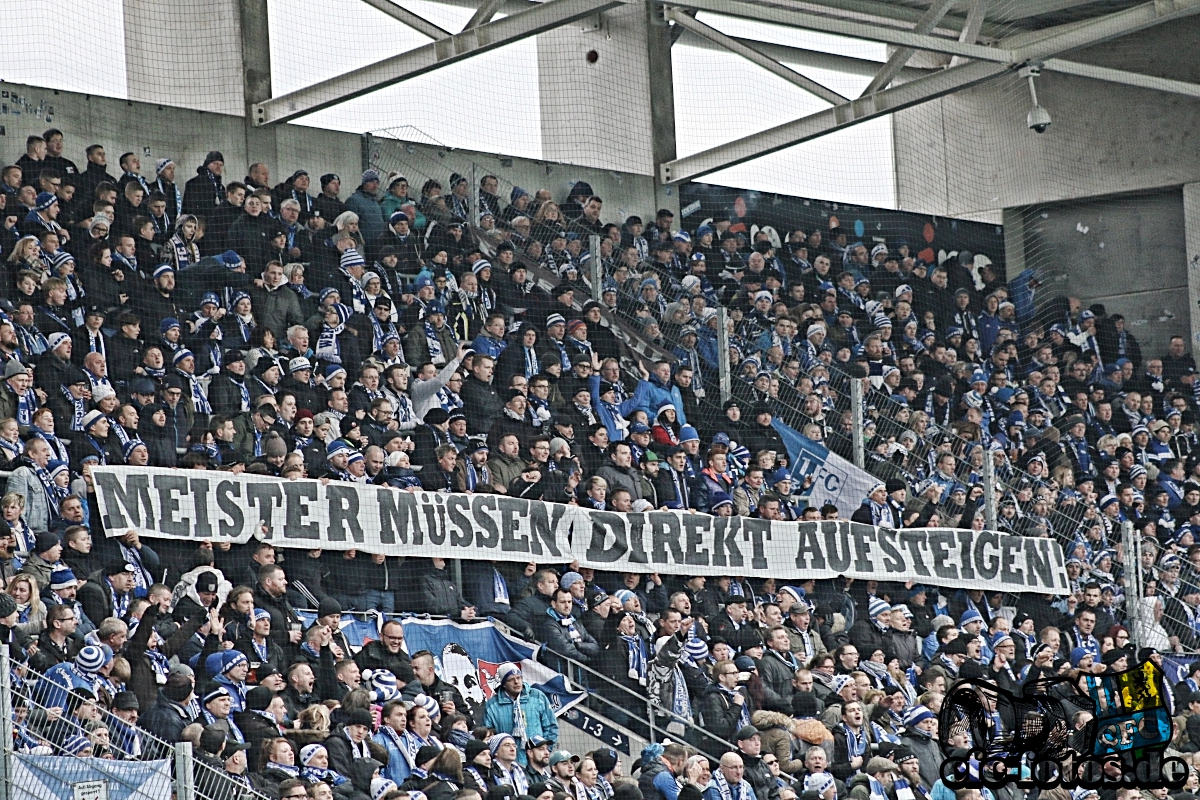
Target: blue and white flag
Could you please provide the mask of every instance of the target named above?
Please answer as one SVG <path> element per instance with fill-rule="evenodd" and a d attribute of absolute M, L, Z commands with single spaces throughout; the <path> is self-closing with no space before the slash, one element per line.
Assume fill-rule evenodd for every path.
<path fill-rule="evenodd" d="M 792 470 L 793 486 L 798 490 L 809 475 L 813 478 L 812 486 L 806 491 L 796 493 L 811 507 L 820 507 L 825 504 L 831 504 L 852 511 L 860 505 L 878 479 L 820 444 L 804 436 L 789 426 L 777 420 L 773 420 L 772 425 L 779 434 L 787 450 Z"/>
<path fill-rule="evenodd" d="M 503 633 L 491 621 L 463 625 L 448 619 L 403 618 L 402 622 L 408 651 L 428 650 L 434 654 L 437 672 L 441 679 L 457 688 L 473 711 L 493 695 L 497 687 L 496 670 L 503 662 L 512 662 L 520 665 L 527 684 L 546 694 L 557 717 L 584 699 L 586 693 L 571 685 L 565 677 L 537 661 L 538 647 Z"/>

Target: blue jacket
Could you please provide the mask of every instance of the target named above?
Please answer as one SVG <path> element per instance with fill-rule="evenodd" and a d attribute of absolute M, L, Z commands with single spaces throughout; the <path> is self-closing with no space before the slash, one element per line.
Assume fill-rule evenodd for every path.
<path fill-rule="evenodd" d="M 395 781 L 398 786 L 408 778 L 410 773 L 407 760 L 391 737 L 382 731 L 372 736 L 372 741 L 382 747 L 388 755 L 387 766 L 380 771 L 380 776 Z"/>
<path fill-rule="evenodd" d="M 652 423 L 655 419 L 659 408 L 664 405 L 674 405 L 677 412 L 677 420 L 681 426 L 688 423 L 684 415 L 681 395 L 676 386 L 665 387 L 652 375 L 649 380 L 640 381 L 632 399 L 637 400 L 635 409 L 645 410 Z"/>
<path fill-rule="evenodd" d="M 78 689 L 94 690 L 95 681 L 79 672 L 72 662 L 62 662 L 50 668 L 38 682 L 34 694 L 35 702 L 46 708 L 67 708 L 68 692 Z"/>
<path fill-rule="evenodd" d="M 383 234 L 387 228 L 381 205 L 371 196 L 362 191 L 360 186 L 345 202 L 346 208 L 358 215 L 360 232 L 367 243 L 373 242 Z"/>
<path fill-rule="evenodd" d="M 599 394 L 600 376 L 592 375 L 589 379 L 592 406 L 597 412 L 601 421 L 605 426 L 610 441 L 619 441 L 624 439 L 626 435 L 625 431 L 616 427 L 616 419 L 613 413 L 613 408 L 609 406 L 600 399 Z M 624 418 L 639 408 L 637 399 L 636 395 L 615 406 L 617 413 Z"/>
<path fill-rule="evenodd" d="M 554 742 L 558 742 L 559 732 L 557 722 L 549 700 L 543 691 L 525 685 L 519 698 L 525 716 L 526 730 L 526 740 L 540 735 Z M 501 690 L 485 703 L 484 725 L 499 733 L 513 733 L 513 699 L 505 692 Z M 517 748 L 519 763 L 526 764 L 524 741 L 520 741 Z"/>
<path fill-rule="evenodd" d="M 498 359 L 501 354 L 507 347 L 508 343 L 503 340 L 497 340 L 493 338 L 485 332 L 481 332 L 473 341 L 471 345 L 474 351 L 479 354 L 491 356 L 494 359 Z"/>

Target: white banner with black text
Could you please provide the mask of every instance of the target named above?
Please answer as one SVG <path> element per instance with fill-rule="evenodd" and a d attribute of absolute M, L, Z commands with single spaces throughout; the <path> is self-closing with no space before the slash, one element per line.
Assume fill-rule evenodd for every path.
<path fill-rule="evenodd" d="M 144 537 L 241 543 L 263 536 L 279 548 L 357 550 L 388 555 L 559 564 L 571 562 L 601 570 L 682 575 L 728 575 L 785 580 L 849 577 L 1021 592 L 1062 593 L 1068 586 L 1062 549 L 1055 540 L 955 529 L 890 529 L 846 521 L 787 522 L 664 511 L 633 513 L 601 511 L 490 494 L 451 494 L 405 491 L 367 484 L 278 479 L 245 474 L 132 467 L 96 467 L 93 472 L 97 499 L 106 536 L 119 536 L 132 529 Z"/>

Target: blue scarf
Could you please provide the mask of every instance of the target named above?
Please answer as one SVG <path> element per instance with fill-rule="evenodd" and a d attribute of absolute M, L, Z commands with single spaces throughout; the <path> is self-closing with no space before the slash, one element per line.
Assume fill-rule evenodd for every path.
<path fill-rule="evenodd" d="M 627 657 L 628 668 L 627 676 L 643 686 L 647 685 L 648 663 L 645 641 L 639 636 L 635 635 L 621 635 L 620 639 L 626 644 L 628 650 Z"/>
<path fill-rule="evenodd" d="M 444 365 L 446 360 L 441 343 L 432 324 L 426 320 L 422 323 L 427 343 L 431 362 L 435 365 Z"/>
<path fill-rule="evenodd" d="M 510 598 L 507 584 L 502 574 L 493 566 L 493 599 L 496 604 L 510 605 Z"/>
<path fill-rule="evenodd" d="M 207 415 L 212 413 L 211 407 L 198 381 L 194 376 L 177 369 L 176 371 L 190 387 L 194 411 L 198 414 L 202 413 Z"/>
<path fill-rule="evenodd" d="M 523 347 L 525 367 L 525 378 L 530 379 L 540 372 L 540 365 L 534 348 Z"/>
<path fill-rule="evenodd" d="M 519 763 L 514 762 L 512 770 L 507 770 L 498 762 L 493 763 L 493 775 L 498 785 L 510 785 L 520 794 L 528 794 L 530 785 L 528 776 Z"/>
<path fill-rule="evenodd" d="M 70 490 L 66 487 L 59 487 L 46 469 L 31 461 L 30 464 L 43 486 L 49 508 L 49 516 L 52 523 L 58 521 L 61 501 L 66 497 Z"/>
<path fill-rule="evenodd" d="M 330 769 L 306 766 L 299 770 L 300 777 L 312 783 L 321 782 L 325 782 L 335 787 L 347 783 L 349 779 Z"/>
<path fill-rule="evenodd" d="M 740 706 L 739 719 L 738 728 L 751 724 L 750 719 L 749 703 L 743 702 Z M 717 689 L 727 696 L 731 705 L 735 702 L 732 698 L 738 693 L 735 689 L 730 689 L 720 684 L 716 684 Z"/>
<path fill-rule="evenodd" d="M 415 774 L 419 769 L 419 765 L 416 764 L 416 755 L 422 746 L 431 745 L 441 748 L 443 744 L 431 733 L 428 739 L 423 739 L 411 731 L 406 731 L 401 736 L 401 752 L 405 757 L 411 769 Z"/>
<path fill-rule="evenodd" d="M 467 490 L 473 492 L 478 483 L 490 484 L 491 479 L 490 471 L 486 465 L 482 465 L 477 468 L 473 462 L 469 461 L 466 464 L 466 470 Z"/>
<path fill-rule="evenodd" d="M 176 270 L 181 271 L 191 266 L 191 252 L 189 248 L 189 243 L 185 243 L 182 237 L 182 233 L 177 233 L 169 239 L 167 244 L 172 248 L 175 255 L 176 265 Z"/>
<path fill-rule="evenodd" d="M 16 418 L 20 426 L 27 427 L 32 424 L 32 414 L 39 406 L 38 398 L 32 387 L 18 397 L 18 403 L 17 407 Z"/>
<path fill-rule="evenodd" d="M 357 313 L 367 313 L 371 306 L 365 292 L 357 279 L 352 276 L 346 268 L 339 268 L 339 271 L 346 277 L 351 289 L 353 310 Z M 355 248 L 349 248 L 347 252 Z"/>
<path fill-rule="evenodd" d="M 327 362 L 341 365 L 342 361 L 340 343 L 338 337 L 345 332 L 345 323 L 332 327 L 325 323 L 317 342 L 316 354 L 318 358 Z"/>
<path fill-rule="evenodd" d="M 872 500 L 869 500 L 872 516 L 872 521 L 874 525 L 892 528 L 896 528 L 891 508 L 887 503 L 879 504 Z"/>
<path fill-rule="evenodd" d="M 72 420 L 70 426 L 70 431 L 82 431 L 82 425 L 83 419 L 87 412 L 86 400 L 75 398 L 66 386 L 61 386 L 60 390 L 63 396 L 72 407 Z"/>
<path fill-rule="evenodd" d="M 856 735 L 845 723 L 840 723 L 840 727 L 845 734 L 847 745 L 848 757 L 852 760 L 853 758 L 863 756 L 866 750 L 868 744 L 865 727 L 860 727 L 859 731 Z"/>
<path fill-rule="evenodd" d="M 748 782 L 744 779 L 736 784 L 736 791 L 729 784 L 723 773 L 715 769 L 712 773 L 712 781 L 709 785 L 716 787 L 721 800 L 754 800 L 755 796 Z"/>

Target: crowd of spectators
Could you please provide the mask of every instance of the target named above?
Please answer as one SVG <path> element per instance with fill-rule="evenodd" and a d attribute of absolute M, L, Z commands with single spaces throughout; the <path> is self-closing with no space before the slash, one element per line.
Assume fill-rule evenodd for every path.
<path fill-rule="evenodd" d="M 62 133 L 50 129 L 0 174 L 4 297 L 0 302 L 0 449 L 11 475 L 0 505 L 0 633 L 12 645 L 19 687 L 18 745 L 30 750 L 138 758 L 160 754 L 161 742 L 192 741 L 213 773 L 272 797 L 589 800 L 784 800 L 887 799 L 902 785 L 923 800 L 950 791 L 938 783 L 937 711 L 956 679 L 981 676 L 1013 690 L 1025 679 L 1072 670 L 1114 670 L 1200 643 L 1199 449 L 1194 435 L 1195 364 L 1178 336 L 1164 356 L 1146 359 L 1120 316 L 1064 298 L 1034 306 L 1035 281 L 1027 272 L 1007 283 L 988 258 L 963 252 L 927 265 L 901 241 L 867 247 L 837 228 L 778 232 L 720 216 L 685 231 L 668 211 L 604 223 L 604 201 L 581 181 L 559 204 L 548 190 L 500 192 L 498 179 L 426 178 L 415 194 L 404 175 L 368 169 L 344 201 L 340 176 L 297 171 L 275 185 L 263 163 L 235 182 L 214 150 L 185 184 L 168 158 L 144 170 L 136 153 L 122 154 L 112 176 L 103 145 L 89 145 L 83 170 L 65 156 Z M 103 536 L 91 477 L 95 465 L 153 466 L 378 484 L 402 491 L 487 492 L 616 511 L 663 509 L 786 520 L 839 518 L 839 508 L 806 504 L 776 422 L 851 458 L 853 420 L 844 403 L 854 380 L 865 387 L 867 469 L 879 480 L 849 517 L 886 527 L 983 527 L 981 464 L 992 457 L 1005 484 L 998 525 L 1014 533 L 1060 539 L 1072 588 L 1060 598 L 844 579 L 753 585 L 742 579 L 599 573 L 572 565 L 465 563 L 459 586 L 442 560 L 276 549 L 269 542 L 189 544 Z M 615 680 L 590 686 L 617 706 L 645 697 L 667 738 L 627 766 L 607 748 L 581 758 L 557 748 L 558 726 L 548 700 L 511 663 L 501 666 L 493 699 L 476 708 L 438 674 L 435 654 L 407 652 L 399 621 L 356 652 L 338 627 L 343 612 L 372 610 L 498 620 L 543 647 L 550 666 L 584 665 Z M 1144 597 L 1126 598 L 1120 524 L 1130 520 L 1142 539 Z M 733 396 L 720 399 L 717 307 L 728 310 Z M 1200 712 L 1200 664 L 1173 691 L 1177 714 Z M 582 300 L 594 257 L 605 281 L 597 299 Z M 642 361 L 625 344 L 631 338 L 663 356 Z M 1132 650 L 1127 607 L 1140 609 Z M 646 721 L 612 712 L 636 731 Z"/>

